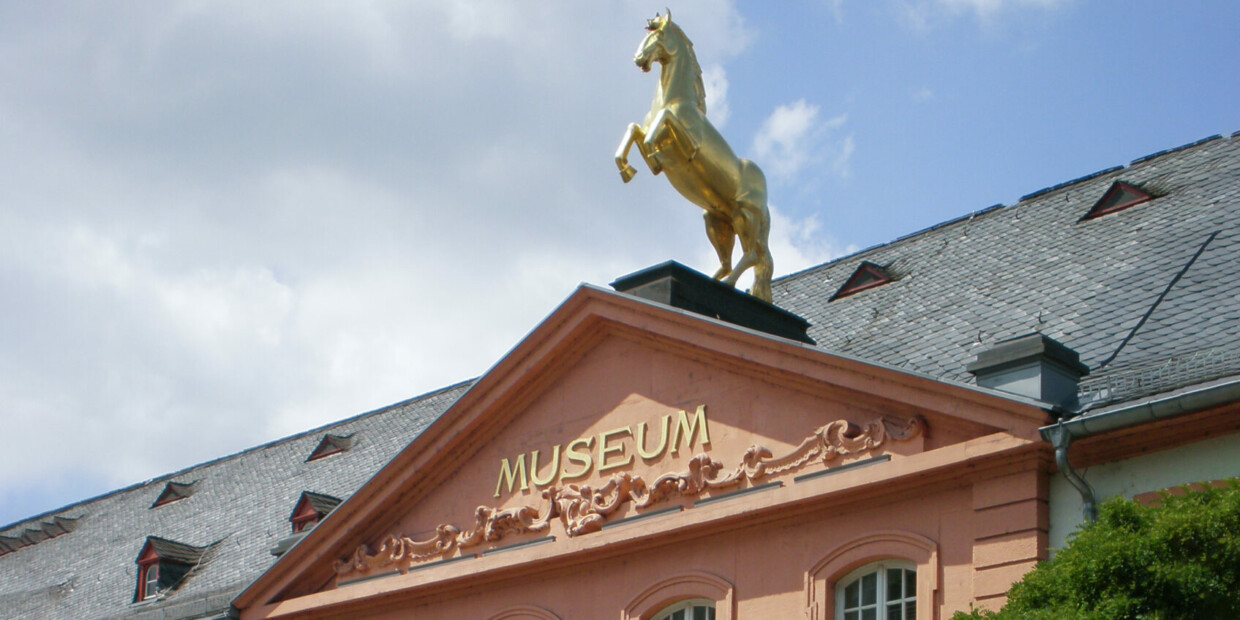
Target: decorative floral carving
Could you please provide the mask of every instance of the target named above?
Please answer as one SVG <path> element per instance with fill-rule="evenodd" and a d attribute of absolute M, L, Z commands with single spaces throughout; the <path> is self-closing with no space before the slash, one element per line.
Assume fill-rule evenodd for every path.
<path fill-rule="evenodd" d="M 333 567 L 339 575 L 379 568 L 394 567 L 404 574 L 413 564 L 448 555 L 456 550 L 501 540 L 505 535 L 547 531 L 553 519 L 559 518 L 570 537 L 599 531 L 608 517 L 628 502 L 638 509 L 646 508 L 675 496 L 697 496 L 707 491 L 731 487 L 796 470 L 813 461 L 825 464 L 837 458 L 875 451 L 888 440 L 904 441 L 925 433 L 925 421 L 919 415 L 904 421 L 882 418 L 860 427 L 845 420 L 837 420 L 819 428 L 787 454 L 777 457 L 766 447 L 753 445 L 746 450 L 735 469 L 722 475 L 723 465 L 706 454 L 699 454 L 690 459 L 687 471 L 665 473 L 648 484 L 641 476 L 628 473 L 613 474 L 600 488 L 573 484 L 548 487 L 542 491 L 543 506 L 537 507 L 527 505 L 504 509 L 482 506 L 476 508 L 473 528 L 463 532 L 448 523 L 437 526 L 435 536 L 425 541 L 416 541 L 404 536 L 389 535 L 373 553 L 368 545 L 360 545 L 348 559 L 334 562 Z"/>

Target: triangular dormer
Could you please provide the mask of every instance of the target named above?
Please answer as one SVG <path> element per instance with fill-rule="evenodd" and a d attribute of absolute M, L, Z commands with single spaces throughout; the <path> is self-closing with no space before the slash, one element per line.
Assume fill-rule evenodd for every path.
<path fill-rule="evenodd" d="M 353 495 L 281 555 L 274 566 L 234 600 L 243 617 L 364 616 L 386 605 L 435 606 L 429 617 L 506 618 L 523 606 L 539 606 L 563 618 L 612 616 L 649 619 L 679 603 L 708 609 L 698 598 L 722 604 L 731 596 L 727 579 L 684 569 L 686 557 L 721 572 L 746 563 L 741 556 L 716 554 L 708 542 L 779 533 L 781 554 L 809 549 L 816 555 L 779 564 L 798 567 L 797 585 L 812 566 L 813 583 L 842 576 L 866 563 L 831 554 L 839 531 L 864 541 L 868 530 L 882 533 L 875 545 L 901 551 L 916 573 L 918 616 L 932 617 L 941 523 L 990 518 L 991 506 L 1045 507 L 1037 482 L 1047 466 L 1037 429 L 1050 418 L 1037 403 L 867 363 L 635 297 L 584 285 Z M 1017 481 L 972 493 L 973 479 L 993 469 Z M 590 597 L 547 601 L 531 584 L 561 583 L 550 596 L 589 591 Z M 1035 517 L 1008 537 L 1040 536 Z M 930 497 L 934 501 L 932 521 L 911 506 Z M 973 557 L 960 548 L 962 536 L 949 539 L 951 557 Z M 631 577 L 616 581 L 621 565 Z"/>
<path fill-rule="evenodd" d="M 134 598 L 135 602 L 154 599 L 181 586 L 190 571 L 201 562 L 208 547 L 198 547 L 154 536 L 148 536 L 135 561 L 138 567 Z"/>
<path fill-rule="evenodd" d="M 868 261 L 862 261 L 854 272 L 849 278 L 836 292 L 830 299 L 833 300 L 852 295 L 859 292 L 886 284 L 893 280 L 884 267 Z"/>
<path fill-rule="evenodd" d="M 301 532 L 312 527 L 329 513 L 342 501 L 338 498 L 308 491 L 304 491 L 295 506 L 289 518 L 294 533 Z"/>
<path fill-rule="evenodd" d="M 169 481 L 151 506 L 153 508 L 163 506 L 189 497 L 193 494 L 195 482 L 183 483 Z"/>
<path fill-rule="evenodd" d="M 307 458 L 307 462 L 347 451 L 351 448 L 354 442 L 355 434 L 345 435 L 341 436 L 337 435 L 326 434 Z"/>
<path fill-rule="evenodd" d="M 1142 203 L 1152 200 L 1155 196 L 1137 186 L 1117 180 L 1091 208 L 1085 215 L 1081 217 L 1081 221 L 1092 219 L 1108 214 L 1117 212 Z"/>

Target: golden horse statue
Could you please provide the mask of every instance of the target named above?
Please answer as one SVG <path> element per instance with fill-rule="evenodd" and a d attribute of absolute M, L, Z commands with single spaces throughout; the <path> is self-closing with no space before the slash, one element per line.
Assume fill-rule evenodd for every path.
<path fill-rule="evenodd" d="M 651 108 L 641 124 L 629 123 L 615 158 L 623 180 L 627 183 L 637 172 L 628 162 L 629 148 L 635 144 L 653 174 L 665 173 L 672 186 L 687 199 L 703 209 L 707 235 L 716 251 L 721 265 L 714 277 L 734 286 L 743 272 L 752 267 L 754 272 L 753 296 L 770 302 L 773 262 L 768 245 L 770 219 L 767 202 L 765 177 L 757 165 L 746 159 L 738 158 L 721 135 L 706 118 L 705 93 L 700 69 L 690 40 L 672 20 L 670 9 L 665 16 L 648 20 L 648 31 L 633 60 L 647 73 L 655 61 L 662 67 Z M 732 249 L 738 237 L 744 254 L 736 265 L 732 266 Z"/>

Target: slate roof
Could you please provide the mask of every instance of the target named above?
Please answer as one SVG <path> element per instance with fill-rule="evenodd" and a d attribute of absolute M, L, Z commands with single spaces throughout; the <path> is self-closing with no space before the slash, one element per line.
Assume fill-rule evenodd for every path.
<path fill-rule="evenodd" d="M 965 368 L 981 350 L 1001 340 L 1038 331 L 1076 350 L 1092 371 L 1081 389 L 1086 409 L 1240 373 L 1240 133 L 1236 133 L 1160 153 L 1026 196 L 1014 205 L 993 207 L 780 279 L 773 284 L 774 303 L 811 321 L 810 336 L 824 349 L 952 381 L 973 383 Z M 304 491 L 346 499 L 470 387 L 467 382 L 213 461 L 0 528 L 0 614 L 10 618 L 211 617 L 226 612 L 233 597 L 274 562 L 270 550 L 290 534 L 289 514 Z M 153 601 L 133 603 L 137 556 L 149 536 L 203 549 L 201 560 L 179 588 Z M 1126 210 L 1084 221 L 1080 219 L 1119 180 L 1160 196 Z M 838 299 L 830 299 L 865 261 L 882 267 L 894 281 Z M 191 496 L 155 508 L 151 505 L 168 484 L 193 481 Z M 307 462 L 327 434 L 350 438 L 347 450 Z"/>
<path fill-rule="evenodd" d="M 1229 138 L 1214 137 L 1028 195 L 1014 205 L 993 207 L 781 279 L 773 285 L 774 303 L 811 321 L 810 335 L 822 348 L 954 381 L 973 383 L 965 368 L 977 352 L 999 341 L 1033 332 L 1042 333 L 1077 351 L 1092 373 L 1082 385 L 1082 403 L 1091 408 L 1240 372 L 1240 131 Z M 1161 195 L 1154 200 L 1090 220 L 1078 221 L 1119 180 Z M 885 267 L 895 281 L 833 301 L 828 298 L 866 261 Z"/>
<path fill-rule="evenodd" d="M 62 516 L 77 519 L 73 531 L 0 556 L 0 616 L 7 618 L 110 618 L 114 617 L 197 618 L 227 610 L 233 597 L 275 561 L 269 550 L 291 533 L 290 514 L 304 491 L 345 499 L 412 440 L 469 387 L 467 382 L 161 477 L 42 515 L 0 530 L 0 535 L 13 536 Z M 195 547 L 210 549 L 179 588 L 152 601 L 133 603 L 138 556 L 149 537 L 168 554 Z M 309 462 L 305 460 L 327 434 L 354 436 L 350 450 Z M 151 506 L 170 481 L 195 480 L 192 496 L 157 507 Z M 175 541 L 175 549 L 162 541 Z"/>

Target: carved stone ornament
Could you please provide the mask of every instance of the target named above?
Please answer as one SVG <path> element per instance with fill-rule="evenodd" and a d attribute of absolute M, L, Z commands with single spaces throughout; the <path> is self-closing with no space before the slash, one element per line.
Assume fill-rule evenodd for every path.
<path fill-rule="evenodd" d="M 499 541 L 507 535 L 548 531 L 552 520 L 558 518 L 570 537 L 599 531 L 606 520 L 627 502 L 642 510 L 674 496 L 695 497 L 708 491 L 738 486 L 799 469 L 816 460 L 825 464 L 837 458 L 871 452 L 883 446 L 887 440 L 904 441 L 923 434 L 927 425 L 922 417 L 914 416 L 905 422 L 883 418 L 859 428 L 845 420 L 837 420 L 819 428 L 787 454 L 775 458 L 769 449 L 758 445 L 749 446 L 733 471 L 723 473 L 723 465 L 705 453 L 696 455 L 689 461 L 687 471 L 665 473 L 648 484 L 640 475 L 621 473 L 613 475 L 600 487 L 571 484 L 548 487 L 541 492 L 542 505 L 538 507 L 528 505 L 504 509 L 480 506 L 475 510 L 473 527 L 465 532 L 450 524 L 437 525 L 434 537 L 421 541 L 391 534 L 373 552 L 368 545 L 360 545 L 347 560 L 333 562 L 333 569 L 341 576 L 360 571 L 392 567 L 405 574 L 413 564 L 447 556 L 458 550 Z"/>

